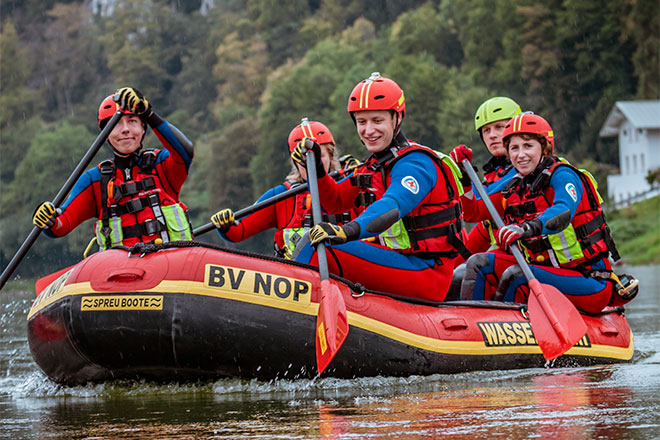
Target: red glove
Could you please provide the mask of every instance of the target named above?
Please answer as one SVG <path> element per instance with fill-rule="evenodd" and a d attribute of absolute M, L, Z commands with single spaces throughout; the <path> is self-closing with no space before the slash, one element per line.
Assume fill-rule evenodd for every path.
<path fill-rule="evenodd" d="M 522 227 L 516 224 L 512 224 L 503 227 L 499 229 L 496 237 L 496 241 L 499 248 L 503 250 L 507 250 L 511 244 L 520 238 L 525 233 Z"/>
<path fill-rule="evenodd" d="M 473 153 L 470 148 L 462 144 L 457 146 L 451 151 L 450 156 L 453 161 L 458 165 L 462 165 L 463 160 L 467 159 L 471 164 L 472 162 Z"/>
<path fill-rule="evenodd" d="M 533 236 L 540 235 L 543 227 L 541 222 L 538 218 L 533 220 L 527 221 L 519 225 L 515 224 L 508 225 L 498 229 L 496 239 L 497 244 L 500 249 L 506 250 L 517 240 L 524 238 L 528 238 Z"/>

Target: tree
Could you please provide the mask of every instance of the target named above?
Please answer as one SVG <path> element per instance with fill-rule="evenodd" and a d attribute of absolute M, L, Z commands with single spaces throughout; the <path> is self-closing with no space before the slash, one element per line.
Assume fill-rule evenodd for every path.
<path fill-rule="evenodd" d="M 17 167 L 14 180 L 0 195 L 0 210 L 3 214 L 0 223 L 0 251 L 5 259 L 10 259 L 32 228 L 31 218 L 34 210 L 41 202 L 52 199 L 62 186 L 94 139 L 84 126 L 74 126 L 65 122 L 46 130 L 42 130 L 33 138 L 25 157 Z M 81 254 L 92 235 L 90 227 L 82 224 L 79 228 L 64 239 L 58 240 L 43 239 L 30 251 L 42 259 L 51 254 L 57 256 L 54 260 L 51 256 L 50 261 L 53 265 L 71 261 Z"/>

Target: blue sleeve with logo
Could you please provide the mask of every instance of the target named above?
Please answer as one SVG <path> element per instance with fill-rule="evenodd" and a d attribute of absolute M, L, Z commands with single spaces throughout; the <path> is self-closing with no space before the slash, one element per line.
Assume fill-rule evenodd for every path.
<path fill-rule="evenodd" d="M 374 219 L 394 209 L 398 210 L 399 218 L 403 217 L 409 213 L 422 202 L 435 186 L 437 179 L 437 167 L 432 158 L 422 152 L 412 152 L 398 160 L 394 165 L 390 174 L 390 183 L 382 198 L 370 205 L 355 221 L 359 223 L 361 228 L 360 238 L 365 238 L 377 235 L 366 231 L 366 226 Z"/>
<path fill-rule="evenodd" d="M 554 201 L 551 202 L 551 206 L 542 213 L 539 217 L 543 224 L 542 234 L 551 234 L 559 232 L 551 229 L 547 229 L 545 225 L 546 221 L 567 210 L 570 210 L 572 220 L 583 195 L 583 189 L 581 181 L 578 175 L 571 169 L 567 167 L 558 167 L 553 173 L 551 177 L 550 184 L 554 191 Z"/>

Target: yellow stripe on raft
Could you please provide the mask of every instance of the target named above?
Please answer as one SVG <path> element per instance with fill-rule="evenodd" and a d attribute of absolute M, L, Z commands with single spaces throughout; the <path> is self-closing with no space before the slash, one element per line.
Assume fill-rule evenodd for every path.
<path fill-rule="evenodd" d="M 467 341 L 441 340 L 413 333 L 348 310 L 347 315 L 349 325 L 424 350 L 442 354 L 467 355 L 542 354 L 539 346 L 511 346 L 489 347 L 482 341 Z M 318 303 L 300 304 L 288 299 L 244 293 L 233 290 L 208 286 L 201 282 L 181 281 L 164 281 L 152 289 L 131 291 L 134 293 L 164 293 L 194 295 L 199 295 L 232 300 L 280 309 L 311 316 L 318 315 Z M 587 357 L 630 360 L 633 354 L 633 338 L 632 333 L 629 346 L 624 348 L 595 344 L 590 347 L 573 347 L 565 354 Z M 112 295 L 112 291 L 94 292 L 89 282 L 66 285 L 61 290 L 42 301 L 35 302 L 28 315 L 28 320 L 41 309 L 64 297 L 94 294 Z M 118 292 L 118 296 L 124 295 Z"/>

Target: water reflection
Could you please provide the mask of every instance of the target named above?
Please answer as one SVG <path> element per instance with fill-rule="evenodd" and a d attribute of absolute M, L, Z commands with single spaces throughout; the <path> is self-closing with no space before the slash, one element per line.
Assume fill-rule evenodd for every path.
<path fill-rule="evenodd" d="M 638 298 L 626 307 L 628 319 L 635 333 L 635 355 L 633 363 L 577 369 L 534 369 L 395 378 L 378 377 L 349 380 L 324 379 L 268 382 L 233 380 L 187 384 L 160 384 L 131 381 L 110 382 L 80 387 L 61 387 L 44 377 L 33 362 L 27 345 L 25 319 L 34 293 L 19 292 L 0 296 L 0 373 L 0 417 L 3 422 L 0 438 L 157 439 L 406 439 L 448 438 L 453 439 L 527 438 L 578 439 L 658 438 L 660 427 L 660 294 L 659 267 L 625 270 L 640 277 L 643 288 Z"/>

